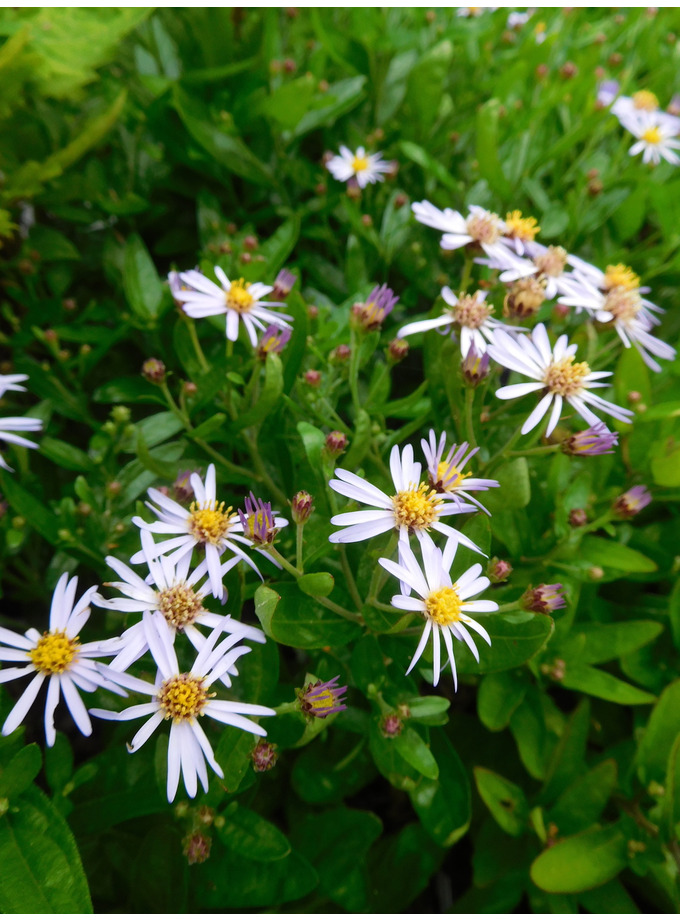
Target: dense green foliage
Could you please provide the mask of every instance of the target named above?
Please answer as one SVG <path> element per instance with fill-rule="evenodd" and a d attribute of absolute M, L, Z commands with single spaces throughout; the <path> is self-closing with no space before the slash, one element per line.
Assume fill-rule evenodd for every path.
<path fill-rule="evenodd" d="M 240 663 L 233 697 L 283 710 L 263 723 L 279 757 L 272 771 L 253 772 L 253 736 L 232 727 L 209 728 L 224 780 L 211 775 L 209 793 L 165 801 L 167 734 L 161 729 L 139 754 L 125 752 L 131 726 L 97 722 L 92 738 L 82 738 L 62 704 L 56 745 L 45 748 L 40 702 L 20 730 L 0 739 L 0 911 L 13 912 L 345 911 L 654 912 L 680 910 L 680 589 L 672 587 L 680 564 L 680 358 L 652 374 L 639 355 L 580 315 L 563 316 L 546 303 L 538 316 L 555 336 L 565 331 L 598 370 L 614 370 L 612 401 L 636 409 L 633 426 L 611 423 L 621 436 L 614 454 L 571 458 L 536 433 L 505 447 L 536 401 L 502 403 L 493 396 L 499 372 L 475 390 L 463 388 L 458 345 L 434 332 L 412 338 L 409 357 L 395 366 L 385 348 L 405 322 L 428 315 L 444 283 L 459 291 L 463 270 L 493 287 L 497 279 L 461 254 L 438 249 L 439 234 L 415 222 L 409 204 L 423 199 L 462 210 L 474 203 L 502 215 L 516 208 L 538 219 L 541 237 L 599 265 L 630 264 L 666 313 L 657 336 L 677 347 L 680 334 L 680 171 L 666 162 L 652 169 L 627 153 L 631 140 L 596 99 L 597 80 L 614 75 L 626 93 L 648 88 L 666 105 L 680 86 L 680 14 L 676 11 L 544 10 L 509 32 L 504 9 L 464 19 L 453 9 L 82 9 L 4 9 L 0 15 L 0 163 L 1 373 L 26 373 L 28 393 L 5 393 L 1 416 L 27 414 L 44 422 L 38 450 L 2 446 L 14 473 L 0 470 L 1 626 L 46 629 L 51 594 L 62 572 L 78 574 L 82 589 L 112 579 L 105 556 L 126 560 L 140 548 L 133 514 L 152 519 L 143 503 L 148 487 L 171 487 L 179 473 L 216 464 L 219 496 L 237 508 L 251 489 L 290 520 L 289 500 L 304 488 L 315 500 L 299 553 L 292 522 L 276 543 L 289 569 L 263 562 L 264 585 L 243 565 L 228 573 L 228 613 L 262 627 L 269 638 Z M 431 428 L 459 442 L 476 435 L 475 475 L 492 474 L 501 484 L 484 502 L 492 514 L 465 515 L 463 530 L 488 553 L 513 564 L 511 577 L 485 592 L 504 609 L 482 616 L 493 644 L 479 643 L 480 663 L 457 642 L 458 693 L 447 668 L 433 690 L 429 655 L 406 677 L 421 625 L 388 605 L 395 587 L 377 567 L 388 537 L 340 548 L 329 543 L 331 515 L 350 506 L 327 485 L 337 464 L 390 492 L 387 458 L 393 445 L 416 444 Z M 258 358 L 244 335 L 226 352 L 223 316 L 192 322 L 176 308 L 165 278 L 195 266 L 270 284 L 284 265 L 298 276 L 285 308 L 293 317 L 293 337 L 281 354 Z M 342 144 L 382 151 L 399 172 L 354 197 L 324 169 L 323 155 Z M 297 688 L 338 675 L 349 686 L 346 711 L 308 722 L 293 704 Z M 401 299 L 382 329 L 362 333 L 350 325 L 351 306 L 385 281 Z M 561 582 L 568 603 L 550 615 L 518 608 L 528 585 Z M 137 617 L 94 608 L 82 641 L 115 635 Z M 610 512 L 615 497 L 643 482 L 652 491 L 653 503 L 628 521 Z M 141 377 L 142 362 L 160 358 L 169 372 L 162 387 Z M 324 445 L 332 428 L 347 434 L 349 448 L 337 460 Z M 22 689 L 9 682 L 0 688 L 2 722 Z M 85 704 L 111 708 L 111 695 L 98 689 Z M 462 548 L 455 564 L 465 569 L 482 557 Z M 399 716 L 402 733 L 388 738 L 385 719 Z M 564 414 L 563 437 L 579 428 Z M 193 859 L 210 838 L 209 859 Z"/>

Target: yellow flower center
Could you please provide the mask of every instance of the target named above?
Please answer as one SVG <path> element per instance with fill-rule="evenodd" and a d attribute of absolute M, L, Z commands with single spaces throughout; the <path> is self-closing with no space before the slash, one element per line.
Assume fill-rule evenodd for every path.
<path fill-rule="evenodd" d="M 638 288 L 640 283 L 640 277 L 629 267 L 619 262 L 619 264 L 607 266 L 605 273 L 605 286 L 608 290 L 612 288 L 619 287 L 629 290 L 633 290 Z"/>
<path fill-rule="evenodd" d="M 545 277 L 530 276 L 516 280 L 504 297 L 504 316 L 526 317 L 534 315 L 544 302 L 546 283 Z"/>
<path fill-rule="evenodd" d="M 392 499 L 397 526 L 407 526 L 409 530 L 426 529 L 438 518 L 439 506 L 442 500 L 438 497 L 436 491 L 430 488 L 428 483 L 423 482 L 415 489 L 398 492 Z"/>
<path fill-rule="evenodd" d="M 158 599 L 158 608 L 168 623 L 179 630 L 193 623 L 202 610 L 202 596 L 196 594 L 190 586 L 180 584 L 159 592 Z"/>
<path fill-rule="evenodd" d="M 533 216 L 523 217 L 521 211 L 517 210 L 508 213 L 505 219 L 508 235 L 527 241 L 533 241 L 535 237 L 541 228 Z"/>
<path fill-rule="evenodd" d="M 361 157 L 355 156 L 352 161 L 352 167 L 356 174 L 357 173 L 368 169 L 369 162 L 367 157 Z"/>
<path fill-rule="evenodd" d="M 68 669 L 76 654 L 79 643 L 77 639 L 69 639 L 64 631 L 45 632 L 36 645 L 28 654 L 37 670 L 49 674 L 61 674 Z"/>
<path fill-rule="evenodd" d="M 535 257 L 534 261 L 540 272 L 547 276 L 556 277 L 560 275 L 564 270 L 568 254 L 566 250 L 560 246 L 549 246 L 545 252 Z"/>
<path fill-rule="evenodd" d="M 441 461 L 437 467 L 436 482 L 432 482 L 432 476 L 430 478 L 433 488 L 440 492 L 449 492 L 454 490 L 462 485 L 464 480 L 472 475 L 471 472 L 461 473 L 455 465 Z"/>
<path fill-rule="evenodd" d="M 447 587 L 431 593 L 425 601 L 425 610 L 426 616 L 440 626 L 447 626 L 460 620 L 461 618 L 461 607 L 462 603 L 455 586 L 453 587 Z"/>
<path fill-rule="evenodd" d="M 590 373 L 590 366 L 585 362 L 574 363 L 574 357 L 571 356 L 553 363 L 548 367 L 544 379 L 545 384 L 551 392 L 564 397 L 574 396 L 581 391 L 584 378 Z"/>
<path fill-rule="evenodd" d="M 194 677 L 189 674 L 181 674 L 165 680 L 162 684 L 157 695 L 157 699 L 164 714 L 164 718 L 178 722 L 186 720 L 190 721 L 201 714 L 209 698 L 205 688 L 203 679 Z"/>
<path fill-rule="evenodd" d="M 202 508 L 194 501 L 190 506 L 190 513 L 188 522 L 189 530 L 199 542 L 204 543 L 218 544 L 229 529 L 236 515 L 231 513 L 232 507 L 225 508 L 225 502 L 205 502 Z"/>
<path fill-rule="evenodd" d="M 308 701 L 313 710 L 326 710 L 335 706 L 335 698 L 333 693 L 330 689 L 326 689 L 320 694 L 309 698 Z"/>
<path fill-rule="evenodd" d="M 474 241 L 481 243 L 492 244 L 496 242 L 501 236 L 501 232 L 498 215 L 488 212 L 469 217 L 466 222 L 467 231 Z"/>
<path fill-rule="evenodd" d="M 653 111 L 657 110 L 659 106 L 658 99 L 653 92 L 646 90 L 642 90 L 635 93 L 632 97 L 633 103 L 635 108 L 649 111 Z"/>
<path fill-rule="evenodd" d="M 635 318 L 643 305 L 638 291 L 629 289 L 623 286 L 613 288 L 608 292 L 604 302 L 603 308 L 612 314 L 614 318 L 623 322 L 627 322 Z"/>
<path fill-rule="evenodd" d="M 493 313 L 494 309 L 492 305 L 486 303 L 481 297 L 481 292 L 477 291 L 474 295 L 461 295 L 458 303 L 451 312 L 452 318 L 461 325 L 469 328 L 476 329 L 483 325 Z"/>
<path fill-rule="evenodd" d="M 660 130 L 657 126 L 653 126 L 642 132 L 641 139 L 649 144 L 656 145 L 660 143 L 662 139 L 662 135 Z"/>
<path fill-rule="evenodd" d="M 241 278 L 237 281 L 232 282 L 229 291 L 225 293 L 226 304 L 228 308 L 241 313 L 249 312 L 255 300 L 249 292 L 250 283 Z"/>

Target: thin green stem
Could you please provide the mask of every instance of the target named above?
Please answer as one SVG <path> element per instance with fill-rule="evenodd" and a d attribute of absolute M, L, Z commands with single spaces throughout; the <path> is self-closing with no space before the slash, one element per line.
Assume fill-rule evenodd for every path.
<path fill-rule="evenodd" d="M 359 358 L 359 343 L 354 329 L 351 329 L 350 336 L 350 351 L 349 374 L 349 385 L 353 403 L 355 414 L 359 412 L 360 406 L 358 390 Z"/>
<path fill-rule="evenodd" d="M 465 392 L 465 427 L 467 439 L 471 447 L 477 447 L 477 443 L 474 430 L 473 411 L 475 392 L 473 388 L 468 387 Z"/>
<path fill-rule="evenodd" d="M 363 602 L 350 567 L 346 552 L 345 546 L 340 545 L 340 556 L 341 564 L 346 581 L 348 589 L 353 601 L 356 605 L 358 610 L 362 610 Z"/>
<path fill-rule="evenodd" d="M 519 609 L 519 599 L 502 605 L 498 606 L 498 613 L 504 613 L 512 611 Z"/>
<path fill-rule="evenodd" d="M 267 471 L 257 448 L 256 440 L 243 430 L 242 434 L 259 478 L 267 488 L 274 499 L 284 508 L 288 499 L 284 492 L 275 483 Z"/>
<path fill-rule="evenodd" d="M 233 355 L 234 346 L 234 342 L 230 339 L 226 339 L 226 355 L 227 359 L 231 359 Z"/>
<path fill-rule="evenodd" d="M 196 330 L 194 321 L 189 317 L 184 314 L 185 319 L 194 351 L 201 367 L 202 371 L 207 373 L 210 369 L 210 366 L 201 347 Z"/>
<path fill-rule="evenodd" d="M 251 470 L 229 461 L 210 445 L 202 439 L 193 437 L 189 430 L 188 436 L 191 440 L 218 463 L 223 467 L 231 472 L 250 480 L 261 481 L 260 477 Z"/>
<path fill-rule="evenodd" d="M 506 444 L 495 454 L 489 460 L 485 467 L 485 474 L 487 474 L 509 453 L 521 436 L 521 425 L 515 431 Z"/>
<path fill-rule="evenodd" d="M 356 613 L 348 610 L 332 601 L 328 598 L 317 595 L 313 595 L 314 600 L 319 604 L 336 613 L 346 619 L 355 622 L 363 624 L 363 619 L 360 613 Z M 274 546 L 270 545 L 265 548 L 270 555 L 280 564 L 283 569 L 297 579 L 301 577 L 304 573 L 299 569 L 288 561 Z"/>
<path fill-rule="evenodd" d="M 170 392 L 167 381 L 163 380 L 159 385 L 160 388 L 170 409 L 182 422 L 187 431 L 191 431 L 192 427 L 189 417 L 179 406 Z"/>
<path fill-rule="evenodd" d="M 304 572 L 303 563 L 303 538 L 304 524 L 298 523 L 296 526 L 296 567 L 300 572 Z"/>
<path fill-rule="evenodd" d="M 460 283 L 460 289 L 461 293 L 466 291 L 470 281 L 473 263 L 473 258 L 466 254 L 463 270 Z"/>
<path fill-rule="evenodd" d="M 555 444 L 545 445 L 527 449 L 525 450 L 509 451 L 508 456 L 516 457 L 517 456 L 526 456 L 546 454 L 552 453 L 561 450 L 562 445 L 559 443 Z"/>

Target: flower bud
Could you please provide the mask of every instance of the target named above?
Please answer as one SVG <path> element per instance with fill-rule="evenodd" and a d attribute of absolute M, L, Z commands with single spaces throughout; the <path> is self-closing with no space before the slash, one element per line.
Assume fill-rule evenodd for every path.
<path fill-rule="evenodd" d="M 194 397 L 198 393 L 198 388 L 196 384 L 191 381 L 185 381 L 182 385 L 182 390 L 186 398 L 190 398 Z"/>
<path fill-rule="evenodd" d="M 384 737 L 389 739 L 397 737 L 402 731 L 404 726 L 402 721 L 395 712 L 384 717 L 381 722 L 380 727 L 381 732 Z"/>
<path fill-rule="evenodd" d="M 173 486 L 174 493 L 175 497 L 178 502 L 187 502 L 194 498 L 194 493 L 193 488 L 191 485 L 190 480 L 193 470 L 186 470 L 188 471 L 179 472 Z"/>
<path fill-rule="evenodd" d="M 277 745 L 266 741 L 258 741 L 251 755 L 252 765 L 254 772 L 259 773 L 267 772 L 273 768 L 278 760 Z"/>
<path fill-rule="evenodd" d="M 255 251 L 258 247 L 259 244 L 257 238 L 253 235 L 247 235 L 243 240 L 243 246 L 246 250 L 251 251 Z"/>
<path fill-rule="evenodd" d="M 205 862 L 209 858 L 212 842 L 210 837 L 200 832 L 197 832 L 186 837 L 183 842 L 183 852 L 187 859 L 188 864 L 192 865 Z"/>
<path fill-rule="evenodd" d="M 294 495 L 291 504 L 291 510 L 293 521 L 297 524 L 305 524 L 311 515 L 314 509 L 313 502 L 313 498 L 308 492 L 301 490 Z"/>
<path fill-rule="evenodd" d="M 408 355 L 410 348 L 409 343 L 404 339 L 395 338 L 389 342 L 386 352 L 388 363 L 393 364 L 399 363 L 401 361 Z"/>
<path fill-rule="evenodd" d="M 141 373 L 146 380 L 154 384 L 159 385 L 165 382 L 166 376 L 166 368 L 164 364 L 160 359 L 150 358 L 143 363 Z"/>
<path fill-rule="evenodd" d="M 130 409 L 122 405 L 114 407 L 111 413 L 111 417 L 114 423 L 121 426 L 126 424 L 130 421 L 131 413 Z"/>
<path fill-rule="evenodd" d="M 487 574 L 492 584 L 502 583 L 507 581 L 513 569 L 510 563 L 497 557 L 493 557 L 487 565 Z"/>
<path fill-rule="evenodd" d="M 320 386 L 322 378 L 320 371 L 312 369 L 305 372 L 303 376 L 305 381 L 310 387 L 317 388 Z"/>
<path fill-rule="evenodd" d="M 542 584 L 534 588 L 530 585 L 520 599 L 520 606 L 527 611 L 537 613 L 548 614 L 555 610 L 565 607 L 566 603 L 563 593 L 564 589 L 560 583 L 550 585 Z"/>
<path fill-rule="evenodd" d="M 613 504 L 613 510 L 616 515 L 622 518 L 630 518 L 636 515 L 652 501 L 652 497 L 646 486 L 642 485 L 638 485 L 617 497 Z"/>
<path fill-rule="evenodd" d="M 568 518 L 570 526 L 577 528 L 583 526 L 587 523 L 588 519 L 585 509 L 572 509 L 569 514 L 569 518 Z"/>
<path fill-rule="evenodd" d="M 472 344 L 469 349 L 467 354 L 461 365 L 462 375 L 467 386 L 476 387 L 488 376 L 490 360 L 488 353 L 479 354 L 474 344 Z"/>
<path fill-rule="evenodd" d="M 279 271 L 274 283 L 274 288 L 271 294 L 272 300 L 277 301 L 284 300 L 290 293 L 297 279 L 293 273 L 284 268 Z"/>
<path fill-rule="evenodd" d="M 504 299 L 503 315 L 521 318 L 533 316 L 540 308 L 545 299 L 545 293 L 546 283 L 545 279 L 534 276 L 519 279 L 513 283 Z"/>
<path fill-rule="evenodd" d="M 336 430 L 329 433 L 325 440 L 325 448 L 331 456 L 338 456 L 347 449 L 348 439 L 344 433 Z"/>
<path fill-rule="evenodd" d="M 330 352 L 329 357 L 329 362 L 332 364 L 342 364 L 347 362 L 352 351 L 348 345 L 343 343 L 339 345 Z"/>

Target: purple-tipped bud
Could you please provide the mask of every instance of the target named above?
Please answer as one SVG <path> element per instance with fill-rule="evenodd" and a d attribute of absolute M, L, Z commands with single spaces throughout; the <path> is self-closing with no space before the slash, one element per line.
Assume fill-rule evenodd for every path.
<path fill-rule="evenodd" d="M 572 509 L 569 514 L 568 518 L 570 526 L 577 528 L 583 526 L 587 523 L 588 517 L 585 509 Z"/>
<path fill-rule="evenodd" d="M 615 80 L 606 80 L 599 84 L 597 91 L 597 101 L 603 106 L 609 106 L 619 94 L 619 83 Z"/>
<path fill-rule="evenodd" d="M 267 772 L 273 768 L 278 760 L 277 745 L 266 741 L 258 741 L 251 755 L 252 765 L 254 772 L 259 773 Z"/>
<path fill-rule="evenodd" d="M 245 498 L 245 513 L 239 509 L 239 515 L 245 536 L 250 538 L 257 545 L 266 545 L 274 543 L 278 531 L 270 503 L 258 498 L 251 492 L 249 497 Z"/>
<path fill-rule="evenodd" d="M 355 325 L 368 331 L 380 329 L 384 320 L 393 309 L 399 298 L 387 285 L 383 284 L 374 288 L 369 295 L 366 301 L 362 303 L 355 303 L 352 309 L 352 316 Z"/>
<path fill-rule="evenodd" d="M 404 339 L 394 338 L 387 346 L 386 354 L 389 362 L 393 364 L 399 363 L 408 355 L 410 347 L 408 342 Z"/>
<path fill-rule="evenodd" d="M 381 732 L 384 737 L 389 739 L 397 737 L 402 731 L 404 726 L 400 717 L 395 713 L 385 716 L 381 722 L 380 727 Z"/>
<path fill-rule="evenodd" d="M 150 358 L 143 363 L 141 373 L 146 380 L 157 385 L 164 383 L 166 378 L 166 368 L 163 362 L 158 359 Z"/>
<path fill-rule="evenodd" d="M 205 862 L 209 858 L 211 849 L 211 838 L 201 832 L 197 832 L 190 835 L 183 840 L 183 852 L 189 865 L 192 865 Z"/>
<path fill-rule="evenodd" d="M 332 431 L 327 436 L 325 442 L 325 447 L 328 453 L 333 456 L 337 456 L 346 450 L 348 443 L 348 438 L 343 432 L 337 431 Z"/>
<path fill-rule="evenodd" d="M 291 510 L 293 521 L 297 524 L 305 524 L 311 515 L 313 508 L 313 498 L 307 491 L 299 491 L 294 496 L 291 503 Z"/>
<path fill-rule="evenodd" d="M 563 593 L 564 589 L 562 585 L 558 583 L 550 585 L 542 584 L 534 588 L 530 585 L 520 599 L 520 606 L 527 611 L 538 613 L 548 614 L 567 605 Z"/>
<path fill-rule="evenodd" d="M 290 293 L 297 279 L 293 273 L 284 268 L 280 270 L 275 280 L 274 287 L 271 297 L 275 301 L 280 301 L 285 300 Z"/>
<path fill-rule="evenodd" d="M 495 584 L 506 582 L 513 570 L 513 568 L 510 563 L 497 557 L 493 557 L 487 565 L 487 575 L 492 583 Z"/>
<path fill-rule="evenodd" d="M 174 492 L 176 500 L 180 502 L 187 502 L 193 499 L 194 493 L 190 480 L 193 470 L 188 470 L 179 473 L 173 485 Z"/>
<path fill-rule="evenodd" d="M 680 94 L 675 94 L 672 98 L 667 108 L 667 112 L 672 115 L 676 116 L 680 116 Z"/>
<path fill-rule="evenodd" d="M 471 387 L 476 387 L 488 376 L 490 360 L 488 353 L 479 354 L 473 344 L 470 348 L 466 356 L 461 365 L 462 372 L 465 383 Z"/>
<path fill-rule="evenodd" d="M 298 697 L 302 710 L 309 718 L 325 718 L 330 715 L 341 711 L 347 708 L 341 697 L 347 692 L 347 687 L 337 687 L 339 675 L 326 682 L 317 681 L 308 685 L 298 692 Z"/>
<path fill-rule="evenodd" d="M 352 351 L 348 345 L 343 343 L 339 345 L 330 352 L 329 357 L 329 362 L 332 364 L 345 364 L 349 359 Z"/>
<path fill-rule="evenodd" d="M 287 328 L 283 328 L 270 324 L 262 335 L 257 348 L 257 356 L 262 360 L 266 359 L 267 354 L 272 353 L 281 353 L 291 338 L 292 330 Z"/>
<path fill-rule="evenodd" d="M 312 369 L 305 372 L 303 376 L 305 381 L 310 387 L 317 388 L 320 386 L 322 378 L 321 372 L 314 369 Z"/>
<path fill-rule="evenodd" d="M 638 485 L 633 487 L 626 492 L 616 498 L 613 504 L 613 510 L 617 516 L 624 518 L 630 518 L 636 515 L 652 501 L 652 497 L 646 486 L 642 485 Z"/>
<path fill-rule="evenodd" d="M 571 436 L 562 442 L 562 450 L 569 455 L 580 456 L 595 456 L 614 452 L 611 448 L 618 445 L 618 433 L 609 431 L 603 422 Z"/>

